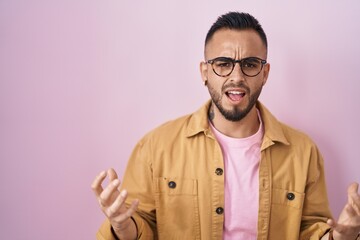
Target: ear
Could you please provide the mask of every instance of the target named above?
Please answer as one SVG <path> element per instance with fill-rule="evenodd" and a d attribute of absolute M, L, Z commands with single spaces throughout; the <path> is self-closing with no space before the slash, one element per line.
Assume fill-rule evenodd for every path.
<path fill-rule="evenodd" d="M 204 84 L 208 79 L 208 64 L 206 62 L 202 61 L 201 63 L 200 61 L 200 69 L 201 77 Z"/>
<path fill-rule="evenodd" d="M 263 80 L 263 85 L 262 83 L 263 87 L 266 83 L 269 75 L 270 69 L 270 64 L 268 63 L 264 65 L 264 69 Z"/>

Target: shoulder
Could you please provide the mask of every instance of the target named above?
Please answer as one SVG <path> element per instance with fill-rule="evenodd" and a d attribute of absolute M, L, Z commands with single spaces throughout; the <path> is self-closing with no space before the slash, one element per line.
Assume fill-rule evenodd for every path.
<path fill-rule="evenodd" d="M 166 141 L 171 142 L 171 140 L 175 140 L 184 139 L 189 137 L 194 136 L 202 132 L 207 130 L 209 127 L 207 115 L 208 109 L 210 105 L 210 100 L 196 111 L 190 114 L 184 115 L 175 119 L 168 121 L 164 123 L 152 130 L 144 136 L 143 141 L 148 140 Z"/>
<path fill-rule="evenodd" d="M 183 116 L 182 116 L 172 120 L 167 121 L 153 129 L 144 135 L 144 136 L 140 141 L 140 143 L 145 143 L 150 141 L 163 142 L 170 141 L 173 139 L 177 137 L 184 137 L 186 134 L 186 130 L 188 126 L 189 120 L 191 119 L 192 115 L 193 114 L 188 114 Z"/>
<path fill-rule="evenodd" d="M 312 139 L 308 134 L 302 131 L 288 125 L 284 123 L 280 122 L 279 123 L 280 125 L 286 138 L 288 139 L 289 143 L 294 144 L 305 144 L 313 146 L 316 146 L 315 142 Z"/>
<path fill-rule="evenodd" d="M 315 146 L 315 144 L 311 138 L 307 134 L 284 123 L 280 121 L 274 116 L 271 113 L 265 106 L 258 102 L 258 106 L 264 126 L 265 132 L 264 137 L 271 142 L 283 143 L 283 145 L 290 146 Z"/>

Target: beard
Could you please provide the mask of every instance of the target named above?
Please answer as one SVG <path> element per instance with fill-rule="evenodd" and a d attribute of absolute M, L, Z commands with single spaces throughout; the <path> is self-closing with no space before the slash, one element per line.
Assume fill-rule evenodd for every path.
<path fill-rule="evenodd" d="M 210 94 L 212 101 L 216 106 L 220 112 L 224 117 L 226 119 L 230 121 L 235 122 L 242 120 L 249 113 L 256 103 L 261 93 L 262 89 L 262 85 L 252 94 L 250 94 L 250 90 L 247 86 L 242 83 L 238 84 L 231 84 L 222 87 L 222 92 L 228 87 L 234 87 L 241 88 L 246 90 L 246 95 L 244 96 L 249 96 L 249 102 L 245 108 L 246 109 L 239 109 L 238 107 L 234 107 L 231 109 L 225 109 L 222 104 L 221 102 L 222 98 L 222 95 L 218 93 L 215 89 L 208 85 L 208 90 Z"/>

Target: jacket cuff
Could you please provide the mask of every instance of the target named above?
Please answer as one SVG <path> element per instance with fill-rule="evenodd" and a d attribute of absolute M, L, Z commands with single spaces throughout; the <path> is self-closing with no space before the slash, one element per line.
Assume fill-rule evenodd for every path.
<path fill-rule="evenodd" d="M 113 234 L 111 229 L 111 225 L 109 221 L 106 219 L 104 223 L 101 226 L 99 230 L 96 235 L 96 239 L 99 240 L 117 240 L 117 239 Z"/>
<path fill-rule="evenodd" d="M 137 239 L 141 240 L 154 239 L 155 234 L 156 235 L 153 231 L 154 231 L 150 226 L 147 221 L 144 220 L 138 213 L 134 213 L 132 217 L 132 219 L 135 223 L 137 231 Z"/>
<path fill-rule="evenodd" d="M 137 239 L 142 240 L 153 239 L 154 237 L 154 233 L 153 231 L 147 222 L 140 216 L 136 213 L 133 213 L 135 214 L 131 217 L 135 224 L 137 231 Z M 106 219 L 100 228 L 96 235 L 96 239 L 99 240 L 118 240 L 118 238 L 113 234 L 112 227 L 108 219 Z"/>

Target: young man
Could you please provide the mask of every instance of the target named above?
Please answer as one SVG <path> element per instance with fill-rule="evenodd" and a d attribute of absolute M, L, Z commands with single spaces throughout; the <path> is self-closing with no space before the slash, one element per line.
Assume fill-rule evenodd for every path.
<path fill-rule="evenodd" d="M 270 66 L 267 62 L 267 39 L 262 27 L 254 17 L 245 13 L 230 12 L 218 18 L 208 32 L 205 42 L 205 60 L 200 65 L 202 79 L 210 94 L 211 100 L 194 113 L 166 123 L 146 135 L 136 146 L 131 157 L 120 190 L 120 183 L 114 169 L 102 172 L 95 178 L 92 186 L 101 208 L 107 218 L 97 235 L 98 240 L 124 239 L 288 239 L 356 239 L 360 230 L 360 197 L 357 192 L 358 184 L 353 184 L 349 187 L 347 204 L 337 222 L 332 219 L 328 204 L 322 158 L 315 144 L 305 135 L 279 122 L 258 100 L 259 95 L 268 78 Z M 111 181 L 103 190 L 101 184 L 107 175 Z"/>

